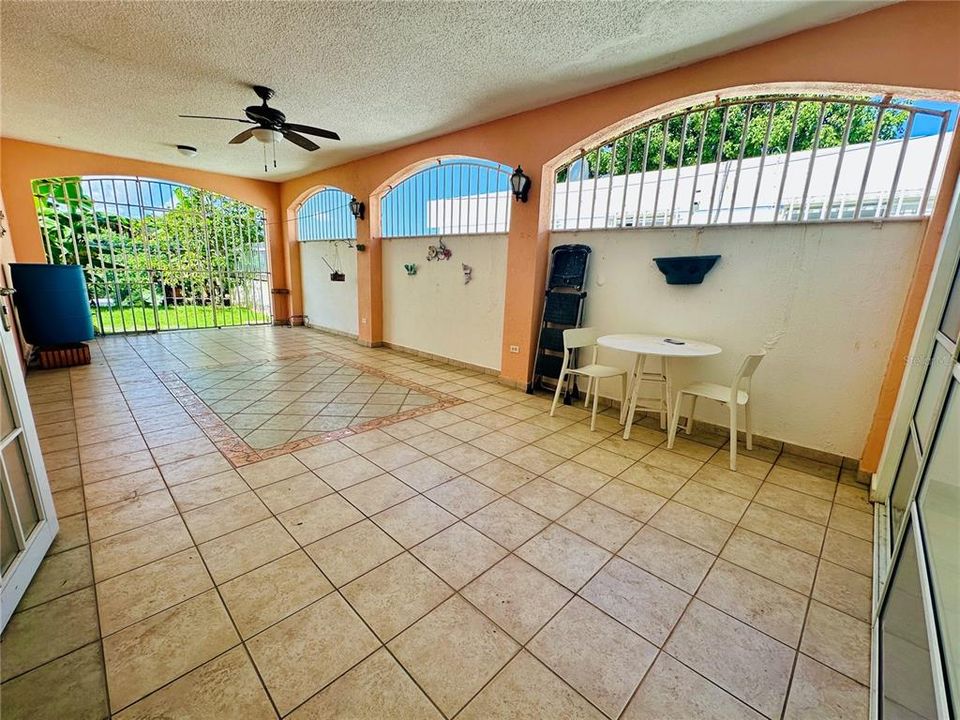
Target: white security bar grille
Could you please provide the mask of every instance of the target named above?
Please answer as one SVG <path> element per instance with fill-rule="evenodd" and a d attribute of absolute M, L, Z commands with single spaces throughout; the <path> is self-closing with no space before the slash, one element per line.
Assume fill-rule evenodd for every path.
<path fill-rule="evenodd" d="M 813 96 L 766 96 L 734 99 L 693 107 L 649 121 L 630 131 L 584 151 L 556 172 L 552 227 L 559 230 L 852 220 L 871 220 L 929 215 L 937 197 L 952 131 L 948 132 L 949 112 L 878 100 Z M 913 130 L 922 122 L 926 132 L 922 136 Z"/>
<path fill-rule="evenodd" d="M 34 180 L 33 193 L 48 263 L 80 265 L 84 271 L 95 326 L 101 334 L 271 323 L 270 287 L 264 217 L 260 209 L 221 195 L 193 187 L 135 177 L 86 176 Z"/>
<path fill-rule="evenodd" d="M 301 204 L 297 212 L 298 240 L 304 242 L 314 241 L 349 240 L 356 240 L 356 221 L 351 212 L 349 206 L 352 196 L 337 188 L 325 188 L 312 195 Z"/>
<path fill-rule="evenodd" d="M 509 230 L 511 199 L 509 180 L 513 169 L 490 161 L 466 158 L 440 159 L 390 187 L 380 200 L 382 237 L 401 237 L 503 233 Z"/>

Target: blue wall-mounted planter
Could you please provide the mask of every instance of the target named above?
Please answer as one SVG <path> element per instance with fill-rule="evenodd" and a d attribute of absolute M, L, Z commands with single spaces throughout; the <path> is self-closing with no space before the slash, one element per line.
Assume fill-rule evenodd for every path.
<path fill-rule="evenodd" d="M 702 283 L 705 276 L 715 265 L 721 255 L 705 255 L 701 256 L 686 256 L 654 258 L 658 268 L 665 275 L 667 284 L 674 285 L 686 285 Z"/>

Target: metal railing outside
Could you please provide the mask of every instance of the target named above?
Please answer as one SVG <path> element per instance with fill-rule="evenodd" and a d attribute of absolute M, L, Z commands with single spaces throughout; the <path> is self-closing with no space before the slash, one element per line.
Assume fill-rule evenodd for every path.
<path fill-rule="evenodd" d="M 260 209 L 225 196 L 189 186 L 138 177 L 85 176 L 34 180 L 33 191 L 47 262 L 54 264 L 79 264 L 83 267 L 95 326 L 103 334 L 263 324 L 271 323 L 270 284 L 264 214 Z"/>
<path fill-rule="evenodd" d="M 454 158 L 438 160 L 408 176 L 388 189 L 380 198 L 381 230 L 382 237 L 405 237 L 505 233 L 509 229 L 511 205 L 510 179 L 513 169 L 497 163 L 471 158 Z"/>
<path fill-rule="evenodd" d="M 664 115 L 579 153 L 556 172 L 552 224 L 553 230 L 580 230 L 631 227 L 666 227 L 753 223 L 851 221 L 924 216 L 931 213 L 943 174 L 950 110 L 936 110 L 880 99 L 780 95 L 729 99 Z M 913 130 L 921 120 L 927 129 L 921 137 Z"/>
<path fill-rule="evenodd" d="M 356 240 L 356 221 L 351 212 L 349 206 L 352 196 L 337 188 L 324 188 L 304 200 L 297 210 L 297 237 L 300 242 L 343 240 Z"/>

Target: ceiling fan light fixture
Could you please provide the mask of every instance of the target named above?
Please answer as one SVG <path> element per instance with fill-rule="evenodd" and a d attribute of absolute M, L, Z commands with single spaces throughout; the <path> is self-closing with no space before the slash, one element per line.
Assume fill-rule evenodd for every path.
<path fill-rule="evenodd" d="M 283 135 L 278 131 L 271 128 L 266 128 L 261 127 L 252 129 L 252 134 L 255 139 L 264 144 L 278 143 L 283 139 Z"/>
<path fill-rule="evenodd" d="M 198 149 L 192 146 L 179 144 L 175 146 L 179 153 L 187 157 L 195 157 L 198 153 Z"/>

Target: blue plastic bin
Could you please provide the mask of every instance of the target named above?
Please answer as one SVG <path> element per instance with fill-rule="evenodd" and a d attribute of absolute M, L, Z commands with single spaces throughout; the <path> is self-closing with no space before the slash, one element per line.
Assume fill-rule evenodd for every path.
<path fill-rule="evenodd" d="M 14 297 L 24 341 L 43 348 L 81 342 L 93 339 L 94 332 L 84 275 L 80 265 L 56 265 L 32 263 L 12 263 L 10 267 L 11 281 L 16 291 Z"/>

